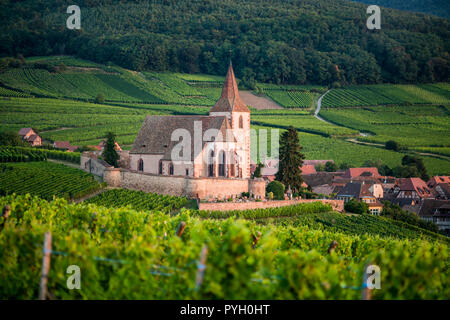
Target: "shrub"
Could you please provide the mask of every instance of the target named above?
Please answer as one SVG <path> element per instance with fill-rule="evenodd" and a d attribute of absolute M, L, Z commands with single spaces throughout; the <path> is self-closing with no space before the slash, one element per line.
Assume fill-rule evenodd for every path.
<path fill-rule="evenodd" d="M 392 140 L 390 140 L 386 142 L 385 147 L 388 150 L 398 151 L 399 150 L 399 146 L 397 142 Z"/>
<path fill-rule="evenodd" d="M 354 200 L 356 199 L 352 199 L 346 203 L 345 204 L 344 209 L 349 212 L 354 213 L 361 214 L 368 213 L 368 204 L 364 203 L 365 202 Z"/>
<path fill-rule="evenodd" d="M 269 183 L 266 189 L 266 190 L 268 193 L 272 192 L 275 200 L 284 200 L 284 195 L 285 187 L 281 182 L 277 181 L 273 181 Z"/>

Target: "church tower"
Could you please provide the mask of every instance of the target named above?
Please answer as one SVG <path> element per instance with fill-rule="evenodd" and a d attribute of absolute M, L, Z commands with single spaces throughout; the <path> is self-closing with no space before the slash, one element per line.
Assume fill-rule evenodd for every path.
<path fill-rule="evenodd" d="M 221 96 L 214 106 L 210 110 L 210 116 L 227 116 L 234 134 L 237 140 L 237 148 L 236 152 L 238 156 L 239 168 L 239 176 L 243 178 L 250 178 L 250 111 L 240 97 L 234 73 L 231 62 L 230 63 Z"/>

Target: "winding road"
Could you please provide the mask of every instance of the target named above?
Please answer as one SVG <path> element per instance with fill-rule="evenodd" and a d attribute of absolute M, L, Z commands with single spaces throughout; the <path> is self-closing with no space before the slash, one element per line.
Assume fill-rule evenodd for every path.
<path fill-rule="evenodd" d="M 327 90 L 323 95 L 319 97 L 316 109 L 314 115 L 317 119 L 324 122 L 333 125 L 337 125 L 335 124 L 330 122 L 321 117 L 320 116 L 319 114 L 323 97 L 331 90 Z M 369 136 L 370 134 L 362 132 L 359 132 L 359 135 L 365 137 Z M 350 141 L 353 142 L 355 141 Z"/>
<path fill-rule="evenodd" d="M 321 107 L 322 100 L 323 98 L 330 90 L 327 90 L 323 95 L 319 97 L 316 109 L 314 115 L 318 120 L 325 122 L 325 123 L 332 124 L 321 117 L 320 118 L 319 114 Z"/>

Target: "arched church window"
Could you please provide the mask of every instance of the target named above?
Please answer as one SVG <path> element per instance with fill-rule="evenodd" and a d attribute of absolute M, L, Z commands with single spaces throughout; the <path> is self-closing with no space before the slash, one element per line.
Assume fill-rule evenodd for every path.
<path fill-rule="evenodd" d="M 141 171 L 142 172 L 144 168 L 144 163 L 142 159 L 139 159 L 138 162 L 138 171 Z"/>
<path fill-rule="evenodd" d="M 159 174 L 162 175 L 163 173 L 163 164 L 161 160 L 159 163 Z"/>
<path fill-rule="evenodd" d="M 243 127 L 243 118 L 241 115 L 239 118 L 239 128 L 242 129 Z"/>
<path fill-rule="evenodd" d="M 174 174 L 174 167 L 172 163 L 170 163 L 169 168 L 169 174 L 172 175 Z"/>
<path fill-rule="evenodd" d="M 214 150 L 211 150 L 210 153 L 208 161 L 208 175 L 209 177 L 213 177 L 214 175 Z"/>
<path fill-rule="evenodd" d="M 225 170 L 226 156 L 224 151 L 222 150 L 219 154 L 219 173 L 218 171 L 219 176 L 225 176 Z"/>
<path fill-rule="evenodd" d="M 236 165 L 235 162 L 236 156 L 234 151 L 233 148 L 230 152 L 230 175 L 231 177 L 235 177 L 236 176 L 235 169 Z"/>

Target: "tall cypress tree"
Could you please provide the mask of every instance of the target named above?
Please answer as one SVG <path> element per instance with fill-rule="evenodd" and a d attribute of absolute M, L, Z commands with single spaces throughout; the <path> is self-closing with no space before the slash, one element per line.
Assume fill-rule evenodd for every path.
<path fill-rule="evenodd" d="M 276 180 L 282 182 L 286 186 L 286 190 L 290 186 L 291 190 L 295 192 L 300 191 L 303 180 L 301 173 L 301 168 L 303 164 L 303 160 L 305 157 L 301 152 L 302 148 L 299 143 L 298 133 L 293 126 L 290 126 L 288 130 L 282 134 L 280 138 L 279 161 L 279 169 L 276 175 Z"/>
<path fill-rule="evenodd" d="M 110 132 L 107 133 L 107 138 L 104 150 L 102 155 L 105 161 L 109 164 L 115 167 L 117 167 L 119 158 L 120 158 L 115 149 L 115 137 L 114 133 Z"/>

